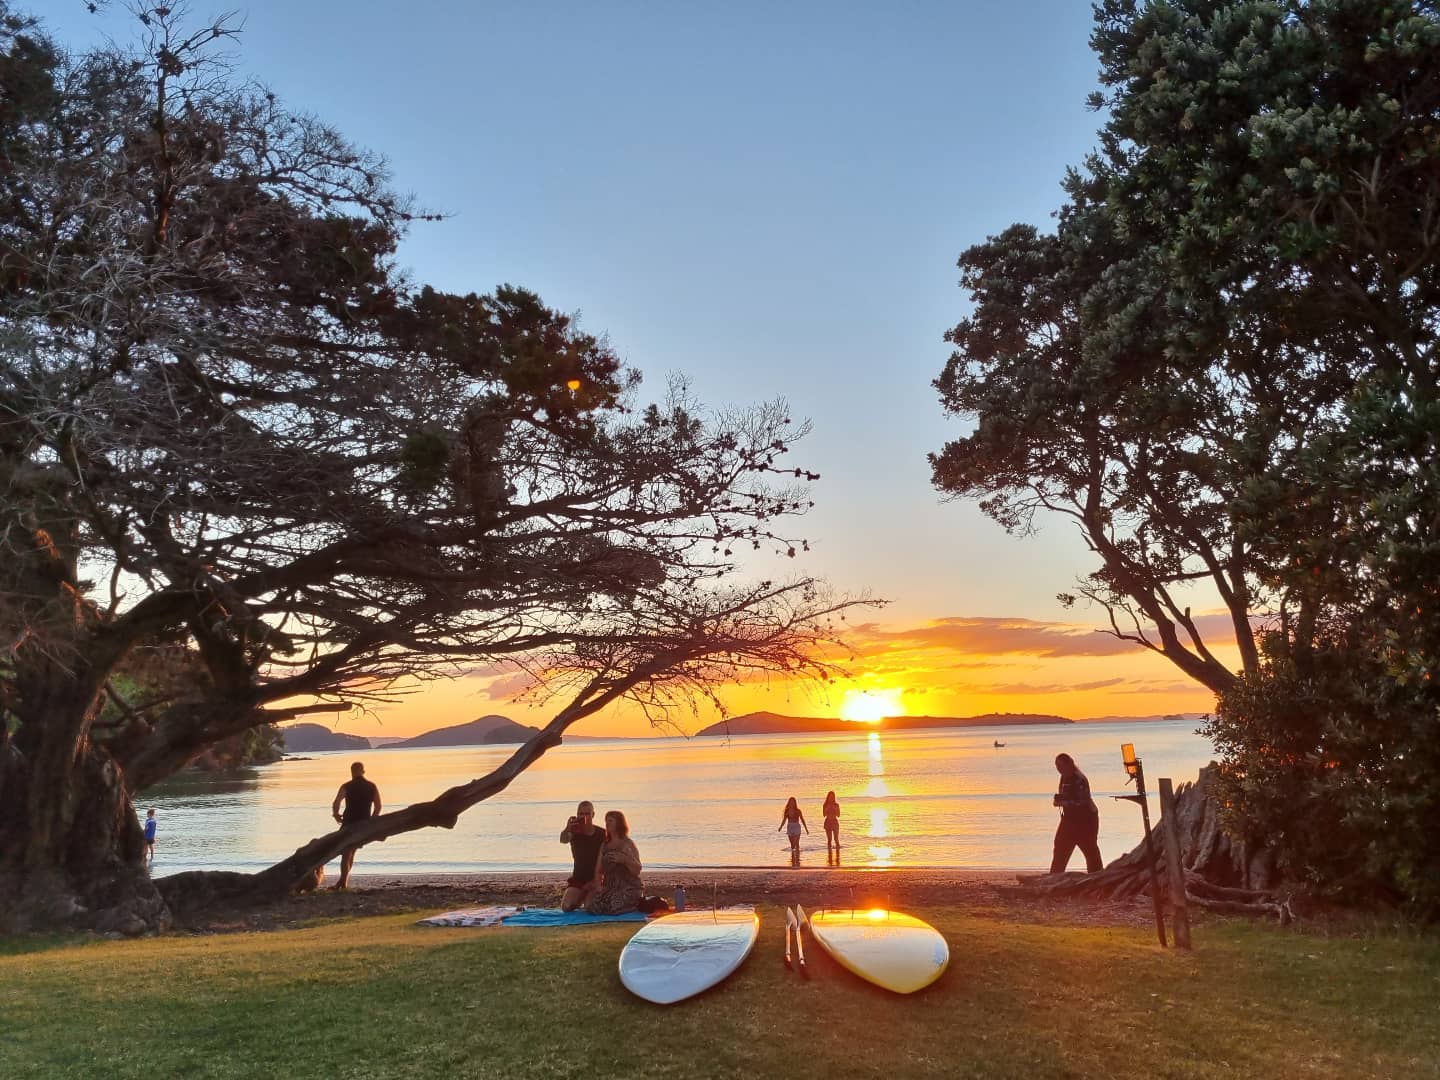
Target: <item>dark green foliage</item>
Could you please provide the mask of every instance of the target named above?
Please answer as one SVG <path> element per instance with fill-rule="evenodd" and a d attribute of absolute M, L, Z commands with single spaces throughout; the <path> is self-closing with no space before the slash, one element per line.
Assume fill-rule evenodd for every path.
<path fill-rule="evenodd" d="M 1312 634 L 1278 629 L 1267 636 L 1263 668 L 1221 696 L 1216 715 L 1207 725 L 1225 760 L 1223 787 L 1232 803 L 1232 824 L 1252 836 L 1270 835 L 1291 872 L 1346 895 L 1380 890 L 1428 918 L 1440 915 L 1440 725 L 1440 448 L 1440 404 L 1420 402 L 1390 374 L 1374 376 L 1352 398 L 1345 432 L 1305 465 L 1311 487 L 1325 487 L 1329 530 L 1281 533 L 1299 539 L 1277 584 L 1291 594 L 1306 594 L 1320 615 Z"/>
<path fill-rule="evenodd" d="M 561 727 L 628 695 L 663 717 L 675 702 L 730 676 L 730 664 L 816 673 L 829 605 L 814 579 L 740 584 L 730 543 L 793 550 L 786 522 L 810 505 L 795 471 L 777 465 L 789 419 L 779 404 L 719 415 L 700 409 L 679 380 L 652 414 L 631 411 L 638 380 L 606 343 L 519 286 L 454 295 L 408 281 L 392 262 L 400 239 L 420 213 L 388 184 L 384 160 L 234 73 L 216 53 L 236 32 L 225 20 L 194 27 L 182 7 L 137 8 L 140 42 L 76 53 L 59 49 L 0 0 L 0 863 L 0 927 L 38 896 L 17 924 L 115 908 L 118 889 L 89 896 L 116 873 L 150 892 L 130 796 L 199 758 L 234 762 L 265 749 L 276 720 L 392 700 L 412 680 L 518 667 L 563 696 Z M 454 824 L 449 812 L 399 825 Z M 157 907 L 146 898 L 138 919 L 155 924 Z"/>
<path fill-rule="evenodd" d="M 1102 563 L 1079 591 L 1109 609 L 1115 631 L 1160 652 L 1221 697 L 1217 726 L 1235 801 L 1235 818 L 1252 836 L 1273 838 L 1296 873 L 1356 892 L 1368 886 L 1434 909 L 1440 854 L 1416 823 L 1440 818 L 1432 747 L 1440 733 L 1430 676 L 1435 666 L 1440 487 L 1434 474 L 1440 428 L 1440 15 L 1433 3 L 1342 0 L 1239 2 L 1104 0 L 1094 34 L 1108 115 L 1096 153 L 1069 176 L 1055 235 L 1018 225 L 963 254 L 960 264 L 976 310 L 949 334 L 958 350 L 936 383 L 946 409 L 976 424 L 932 459 L 937 487 L 974 498 L 1005 527 L 1024 531 L 1041 510 L 1071 516 Z M 1220 601 L 1240 649 L 1238 674 L 1212 654 L 1190 610 Z"/>
<path fill-rule="evenodd" d="M 282 733 L 277 725 L 265 724 L 220 741 L 208 748 L 195 764 L 203 768 L 220 770 L 241 768 L 249 765 L 268 764 L 279 760 L 284 754 Z"/>
<path fill-rule="evenodd" d="M 1262 672 L 1246 677 L 1219 698 L 1216 715 L 1204 725 L 1223 758 L 1221 792 L 1228 803 L 1227 826 L 1247 839 L 1272 844 L 1284 873 L 1346 899 L 1389 898 L 1425 919 L 1440 914 L 1440 745 L 1435 736 L 1440 705 L 1434 686 L 1400 682 L 1383 653 L 1384 632 L 1364 640 L 1326 641 L 1311 649 L 1302 661 L 1284 651 L 1285 639 L 1277 633 L 1267 644 Z"/>

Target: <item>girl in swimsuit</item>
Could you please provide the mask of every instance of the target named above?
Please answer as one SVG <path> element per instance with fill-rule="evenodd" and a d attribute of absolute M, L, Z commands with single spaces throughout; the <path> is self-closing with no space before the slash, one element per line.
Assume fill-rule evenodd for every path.
<path fill-rule="evenodd" d="M 799 808 L 795 797 L 790 797 L 782 814 L 782 821 L 776 831 L 785 830 L 789 839 L 792 855 L 798 856 L 799 850 L 799 841 L 802 829 L 808 835 L 808 825 L 805 821 L 803 813 Z"/>
<path fill-rule="evenodd" d="M 830 854 L 832 843 L 835 855 L 839 855 L 839 806 L 834 790 L 828 792 L 822 808 L 827 845 L 827 859 Z"/>

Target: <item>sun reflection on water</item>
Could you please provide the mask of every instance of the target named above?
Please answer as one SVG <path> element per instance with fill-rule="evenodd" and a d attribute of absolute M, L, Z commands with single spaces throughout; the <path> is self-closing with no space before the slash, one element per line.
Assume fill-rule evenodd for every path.
<path fill-rule="evenodd" d="M 873 838 L 882 838 L 890 835 L 889 824 L 890 813 L 888 809 L 880 808 L 872 808 L 870 812 L 870 829 L 867 835 Z"/>

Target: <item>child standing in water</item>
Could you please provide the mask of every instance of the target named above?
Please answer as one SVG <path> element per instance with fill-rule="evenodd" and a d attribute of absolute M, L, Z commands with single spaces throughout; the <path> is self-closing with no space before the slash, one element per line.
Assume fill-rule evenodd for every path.
<path fill-rule="evenodd" d="M 147 813 L 144 829 L 145 854 L 147 859 L 153 862 L 157 828 L 156 811 L 152 807 Z"/>
<path fill-rule="evenodd" d="M 840 809 L 834 790 L 828 792 L 822 808 L 827 846 L 827 859 L 830 855 L 833 843 L 834 856 L 838 857 L 840 848 L 839 843 L 839 821 Z"/>
<path fill-rule="evenodd" d="M 808 836 L 808 825 L 805 821 L 803 813 L 798 806 L 796 798 L 790 797 L 782 814 L 782 821 L 776 831 L 785 830 L 788 835 L 792 856 L 798 856 L 799 850 L 799 841 L 802 829 Z"/>

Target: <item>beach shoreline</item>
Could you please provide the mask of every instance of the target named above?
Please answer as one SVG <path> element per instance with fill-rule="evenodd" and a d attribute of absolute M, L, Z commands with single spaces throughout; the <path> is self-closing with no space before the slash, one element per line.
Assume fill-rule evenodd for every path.
<path fill-rule="evenodd" d="M 979 916 L 1026 923 L 1097 926 L 1146 926 L 1153 917 L 1148 901 L 1052 901 L 1016 895 L 1010 888 L 1024 870 L 933 868 L 878 869 L 866 867 L 694 868 L 645 874 L 645 892 L 672 901 L 676 884 L 685 887 L 689 909 L 747 903 L 762 907 L 800 904 L 808 908 L 880 907 L 919 912 L 939 908 L 960 908 Z M 421 915 L 488 905 L 557 907 L 567 876 L 564 871 L 431 874 L 367 874 L 355 872 L 346 891 L 336 890 L 331 878 L 317 890 L 258 907 L 208 909 L 181 918 L 174 929 L 183 933 L 215 933 L 297 929 L 328 920 L 410 913 Z"/>
<path fill-rule="evenodd" d="M 648 868 L 642 876 L 647 880 L 668 881 L 673 877 L 676 883 L 723 881 L 727 882 L 758 881 L 786 878 L 836 878 L 857 875 L 869 877 L 884 875 L 915 881 L 934 879 L 1014 883 L 1017 875 L 1046 872 L 1043 867 L 964 868 L 937 866 L 880 867 L 871 865 L 839 866 L 783 866 L 720 865 L 712 866 Z M 391 886 L 409 887 L 427 885 L 465 886 L 493 882 L 540 887 L 563 886 L 568 876 L 568 871 L 484 870 L 392 874 L 362 872 L 358 870 L 351 875 L 352 888 L 373 888 Z"/>

